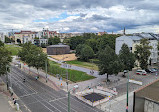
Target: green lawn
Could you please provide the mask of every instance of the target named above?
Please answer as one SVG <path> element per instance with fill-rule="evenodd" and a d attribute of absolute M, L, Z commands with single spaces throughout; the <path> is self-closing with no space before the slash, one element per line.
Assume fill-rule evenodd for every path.
<path fill-rule="evenodd" d="M 7 49 L 7 50 L 11 52 L 13 56 L 16 55 L 18 55 L 18 53 L 21 48 L 22 47 L 20 47 L 16 45 L 9 45 L 5 44 L 5 46 Z"/>
<path fill-rule="evenodd" d="M 73 82 L 78 82 L 88 80 L 93 79 L 96 77 L 87 74 L 84 72 L 79 71 L 70 69 L 68 69 L 68 75 L 69 73 L 68 77 L 69 75 L 69 80 Z M 52 61 L 49 61 L 50 65 L 48 68 L 48 72 L 52 75 L 54 75 L 56 77 L 55 73 L 56 74 L 60 74 L 60 76 L 62 76 L 65 80 L 66 78 L 67 69 L 63 68 L 60 67 L 60 64 L 57 63 Z"/>
<path fill-rule="evenodd" d="M 76 60 L 72 60 L 74 61 L 68 61 L 65 63 L 69 64 L 82 67 L 95 70 L 98 70 L 98 66 L 96 64 L 88 62 L 84 62 Z"/>

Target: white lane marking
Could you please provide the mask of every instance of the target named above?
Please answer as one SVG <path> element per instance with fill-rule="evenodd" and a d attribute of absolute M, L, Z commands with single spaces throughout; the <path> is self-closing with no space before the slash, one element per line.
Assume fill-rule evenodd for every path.
<path fill-rule="evenodd" d="M 66 97 L 61 97 L 63 98 L 59 98 L 52 100 L 48 101 L 50 102 L 57 101 L 58 100 L 68 98 Z"/>
<path fill-rule="evenodd" d="M 38 93 L 30 93 L 32 94 L 27 94 L 22 96 L 18 96 L 21 98 L 29 96 L 36 94 Z"/>
<path fill-rule="evenodd" d="M 34 98 L 38 101 L 40 102 L 38 103 L 40 103 L 45 107 L 52 112 L 55 112 L 53 111 L 45 105 L 43 103 L 42 104 L 40 100 L 36 99 L 33 95 L 32 97 Z M 54 107 L 57 111 L 61 112 L 61 111 L 52 105 L 50 103 L 50 106 Z M 26 93 L 24 88 L 21 86 L 22 90 L 23 88 L 25 93 Z M 15 82 L 16 84 L 21 85 L 19 84 Z M 40 97 L 39 94 L 38 97 Z M 15 78 L 14 75 L 13 77 Z M 17 73 L 16 72 L 16 74 L 17 74 Z M 19 76 L 19 75 L 18 74 L 18 76 Z M 18 80 L 18 79 L 17 78 L 17 80 Z M 22 84 L 23 84 L 23 83 L 22 82 Z"/>
<path fill-rule="evenodd" d="M 95 112 L 99 112 L 98 111 L 86 105 L 84 104 L 86 103 L 81 103 L 81 102 L 71 97 L 69 97 L 76 101 L 85 106 L 86 106 L 91 109 L 95 111 Z M 91 110 L 91 112 L 92 112 L 92 111 Z"/>

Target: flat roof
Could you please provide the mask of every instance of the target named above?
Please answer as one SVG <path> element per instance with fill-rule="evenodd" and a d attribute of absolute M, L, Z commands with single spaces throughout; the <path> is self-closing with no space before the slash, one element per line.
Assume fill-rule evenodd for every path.
<path fill-rule="evenodd" d="M 135 95 L 139 97 L 142 97 L 150 99 L 154 101 L 159 102 L 159 79 L 141 88 L 136 91 L 135 90 Z"/>
<path fill-rule="evenodd" d="M 70 47 L 67 45 L 49 45 L 51 46 L 47 46 L 50 47 Z"/>

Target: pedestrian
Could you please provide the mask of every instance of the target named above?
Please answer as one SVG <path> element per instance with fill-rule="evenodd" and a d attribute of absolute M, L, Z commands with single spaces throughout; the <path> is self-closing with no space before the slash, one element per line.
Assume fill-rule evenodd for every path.
<path fill-rule="evenodd" d="M 25 78 L 24 77 L 23 82 L 25 82 Z"/>
<path fill-rule="evenodd" d="M 37 75 L 36 77 L 36 81 L 38 79 Z"/>

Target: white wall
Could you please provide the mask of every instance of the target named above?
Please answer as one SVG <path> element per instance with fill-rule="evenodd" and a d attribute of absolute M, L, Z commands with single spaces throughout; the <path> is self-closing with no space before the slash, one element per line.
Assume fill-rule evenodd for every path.
<path fill-rule="evenodd" d="M 148 45 L 152 46 L 152 49 L 150 50 L 151 52 L 150 58 L 152 59 L 151 62 L 153 63 L 157 63 L 158 53 L 157 44 L 158 46 L 158 41 L 156 40 L 150 40 L 150 44 Z"/>
<path fill-rule="evenodd" d="M 120 51 L 122 46 L 124 43 L 128 45 L 129 49 L 131 47 L 133 47 L 133 40 L 127 36 L 123 36 L 116 38 L 115 49 L 115 53 L 118 54 L 119 54 L 119 50 Z"/>

